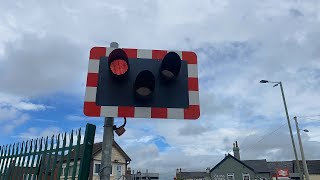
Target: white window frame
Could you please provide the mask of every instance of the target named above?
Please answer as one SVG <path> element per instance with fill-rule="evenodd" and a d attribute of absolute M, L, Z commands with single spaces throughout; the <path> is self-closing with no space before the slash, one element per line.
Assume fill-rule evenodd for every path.
<path fill-rule="evenodd" d="M 229 180 L 229 176 L 233 177 L 232 178 L 232 180 L 235 180 L 234 173 L 227 173 L 227 180 Z"/>
<path fill-rule="evenodd" d="M 96 165 L 100 165 L 100 170 L 101 168 L 101 163 L 94 163 L 94 167 L 93 174 L 95 175 L 99 175 L 99 173 L 96 173 Z"/>
<path fill-rule="evenodd" d="M 65 177 L 66 164 L 65 162 L 62 166 L 62 170 L 61 168 L 62 171 L 60 175 L 60 177 Z M 80 161 L 78 161 L 77 164 L 76 173 L 75 177 L 78 177 L 77 171 L 78 173 L 80 170 Z M 70 163 L 69 165 L 70 167 L 71 165 L 73 170 L 74 162 L 70 162 Z M 69 172 L 67 177 L 72 177 L 72 172 L 70 175 Z M 69 166 L 69 170 L 70 170 L 70 168 Z"/>
<path fill-rule="evenodd" d="M 31 175 L 31 178 L 29 179 L 33 179 L 35 175 L 35 179 L 39 178 L 36 176 L 38 175 L 32 174 L 23 174 L 23 180 L 28 180 Z"/>
<path fill-rule="evenodd" d="M 101 161 L 98 161 L 94 160 L 93 165 L 94 165 L 93 168 L 94 168 L 93 171 L 93 175 L 99 176 L 98 175 L 100 174 L 96 173 L 95 172 L 95 166 L 96 164 L 100 164 L 100 168 L 102 168 L 101 165 Z M 111 176 L 115 175 L 113 173 L 114 166 L 112 165 L 111 173 L 110 176 Z"/>
<path fill-rule="evenodd" d="M 116 167 L 116 173 L 118 171 L 118 167 L 122 168 L 121 169 L 120 174 L 123 175 L 123 169 L 121 164 L 117 164 Z"/>
<path fill-rule="evenodd" d="M 248 180 L 250 180 L 250 179 L 250 174 L 248 173 L 242 173 L 242 180 L 246 180 L 243 178 L 246 176 L 248 176 L 249 178 Z"/>

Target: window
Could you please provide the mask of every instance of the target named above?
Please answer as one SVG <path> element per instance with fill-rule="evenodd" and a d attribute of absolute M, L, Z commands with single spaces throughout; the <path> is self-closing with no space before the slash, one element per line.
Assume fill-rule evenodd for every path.
<path fill-rule="evenodd" d="M 98 174 L 100 170 L 101 164 L 95 164 L 95 168 L 94 173 L 97 173 Z"/>
<path fill-rule="evenodd" d="M 227 173 L 227 180 L 234 180 L 234 173 Z"/>
<path fill-rule="evenodd" d="M 99 163 L 95 163 L 94 166 L 94 174 L 97 174 L 95 175 L 99 174 L 101 168 L 101 164 Z M 113 173 L 113 167 L 111 167 L 111 176 Z"/>
<path fill-rule="evenodd" d="M 23 174 L 23 180 L 33 179 L 33 178 L 37 179 L 37 176 L 33 174 Z M 35 176 L 35 177 L 34 178 L 34 176 Z"/>
<path fill-rule="evenodd" d="M 243 180 L 250 180 L 250 176 L 249 173 L 244 173 L 242 174 Z"/>
<path fill-rule="evenodd" d="M 72 176 L 73 172 L 74 165 L 70 165 L 68 169 L 68 173 L 67 171 L 67 167 L 63 167 L 61 172 L 61 176 L 66 176 L 64 175 L 71 176 Z M 76 168 L 75 176 L 78 176 L 79 170 L 79 163 Z"/>
<path fill-rule="evenodd" d="M 121 165 L 118 165 L 117 167 L 117 171 L 121 171 Z"/>
<path fill-rule="evenodd" d="M 112 170 L 113 166 L 111 166 L 111 175 L 113 175 L 113 171 Z"/>
<path fill-rule="evenodd" d="M 73 171 L 73 167 L 75 166 L 69 166 L 68 172 L 68 176 L 72 176 Z"/>
<path fill-rule="evenodd" d="M 122 172 L 122 166 L 121 165 L 117 165 L 117 170 L 116 175 L 121 176 Z"/>

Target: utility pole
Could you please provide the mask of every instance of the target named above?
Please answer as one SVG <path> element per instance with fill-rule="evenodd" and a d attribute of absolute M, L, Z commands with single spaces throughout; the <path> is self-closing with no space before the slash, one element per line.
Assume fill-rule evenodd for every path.
<path fill-rule="evenodd" d="M 110 180 L 110 176 L 112 173 L 112 166 L 111 159 L 112 151 L 112 147 L 114 139 L 113 126 L 114 128 L 114 118 L 112 117 L 105 117 L 104 122 L 104 129 L 102 147 L 102 156 L 100 174 L 100 180 Z M 117 48 L 119 47 L 118 43 L 114 42 L 110 43 L 110 45 L 111 48 Z"/>
<path fill-rule="evenodd" d="M 303 177 L 301 171 L 299 162 L 298 158 L 295 144 L 292 131 L 290 120 L 288 112 L 285 98 L 283 88 L 281 80 L 280 82 L 279 82 L 282 95 L 285 111 L 287 119 L 287 121 L 288 125 L 291 138 L 293 148 L 296 161 L 297 167 L 299 174 L 301 180 L 303 180 Z"/>
<path fill-rule="evenodd" d="M 284 92 L 281 80 L 280 82 L 274 82 L 266 80 L 260 80 L 260 83 L 271 83 L 276 84 L 272 87 L 275 87 L 279 85 L 280 85 L 281 92 L 284 105 L 287 121 L 289 129 L 291 139 L 294 152 L 296 162 L 297 166 L 297 169 L 299 173 L 300 179 L 302 180 L 303 177 L 301 171 L 299 162 L 298 158 L 295 144 L 292 131 L 290 120 L 287 108 Z"/>
<path fill-rule="evenodd" d="M 310 180 L 309 176 L 308 167 L 307 169 L 306 159 L 305 159 L 303 147 L 301 139 L 299 125 L 298 127 L 297 117 L 294 117 L 295 122 L 296 126 L 296 127 L 298 138 L 300 148 L 301 154 L 303 165 L 305 175 L 306 179 L 306 180 Z"/>

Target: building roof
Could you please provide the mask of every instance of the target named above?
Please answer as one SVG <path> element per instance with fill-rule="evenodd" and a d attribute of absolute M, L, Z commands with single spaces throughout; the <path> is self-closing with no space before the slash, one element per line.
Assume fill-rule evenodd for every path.
<path fill-rule="evenodd" d="M 248 165 L 248 166 L 253 168 L 255 172 L 260 173 L 269 173 L 270 171 L 268 167 L 268 165 L 266 159 L 262 159 L 264 160 L 240 160 L 244 163 Z"/>
<path fill-rule="evenodd" d="M 308 160 L 306 161 L 307 165 L 309 174 L 320 174 L 320 160 Z M 299 161 L 300 169 L 301 167 L 301 172 L 303 172 L 303 166 L 302 161 Z M 292 161 L 293 165 L 293 167 L 297 168 L 295 167 L 298 167 L 296 165 L 296 161 L 294 161 L 296 160 Z"/>
<path fill-rule="evenodd" d="M 113 145 L 121 154 L 125 159 L 127 161 L 131 161 L 131 159 L 125 152 L 118 144 L 118 143 L 115 142 L 117 141 L 113 141 Z M 102 142 L 94 144 L 93 149 L 93 155 L 94 155 L 100 152 L 101 150 L 102 152 Z"/>
<path fill-rule="evenodd" d="M 229 158 L 231 158 L 235 160 L 249 169 L 255 172 L 255 170 L 253 168 L 246 164 L 234 157 L 230 154 L 226 155 L 228 156 L 224 156 L 226 157 L 215 166 L 210 170 L 210 173 L 215 169 L 220 166 L 223 162 Z"/>
<path fill-rule="evenodd" d="M 114 141 L 113 142 L 113 147 L 115 147 L 125 159 L 127 161 L 131 161 L 131 159 L 118 144 Z M 102 142 L 98 143 L 95 143 L 93 146 L 92 154 L 93 156 L 102 151 Z M 79 159 L 81 159 L 83 155 L 83 145 L 80 146 L 80 151 L 78 155 L 79 157 Z M 70 155 L 70 159 L 73 160 L 74 160 L 75 152 L 73 148 Z M 66 161 L 68 157 L 67 154 L 64 159 Z"/>
<path fill-rule="evenodd" d="M 267 162 L 270 172 L 275 176 L 277 167 L 278 168 L 281 169 L 288 169 L 289 171 L 289 173 L 295 173 L 297 172 L 296 167 L 296 161 L 294 160 L 292 161 L 283 161 Z M 320 160 L 306 160 L 309 174 L 320 174 Z M 299 161 L 300 166 L 301 170 L 301 172 L 303 172 L 303 168 L 302 161 Z"/>
<path fill-rule="evenodd" d="M 292 161 L 277 161 L 273 162 L 267 162 L 267 164 L 271 174 L 271 176 L 276 176 L 276 172 L 277 174 L 276 170 L 277 168 L 282 169 L 288 169 L 289 173 L 293 173 L 293 165 Z"/>
<path fill-rule="evenodd" d="M 205 172 L 180 172 L 178 173 L 177 174 L 177 178 L 178 178 L 180 177 L 180 173 L 181 173 L 181 178 L 203 178 L 209 176 L 209 174 Z"/>

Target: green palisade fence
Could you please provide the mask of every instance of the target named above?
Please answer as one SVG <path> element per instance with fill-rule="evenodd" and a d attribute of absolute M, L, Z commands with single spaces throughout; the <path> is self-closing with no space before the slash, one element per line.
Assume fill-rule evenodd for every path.
<path fill-rule="evenodd" d="M 89 176 L 92 156 L 92 148 L 93 148 L 96 125 L 88 124 L 87 123 L 84 138 L 81 134 L 81 129 L 67 133 L 55 135 L 51 137 L 44 137 L 21 142 L 23 143 L 18 143 L 0 146 L 0 180 L 72 180 L 76 179 L 83 180 L 87 180 Z"/>

